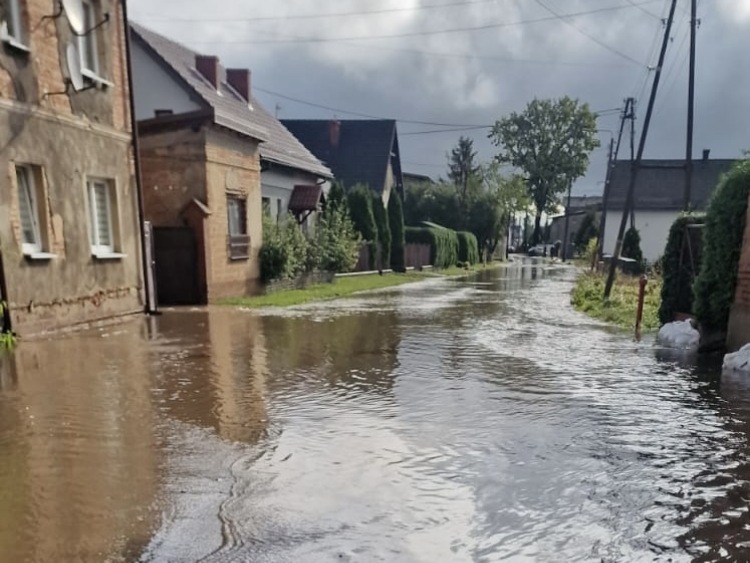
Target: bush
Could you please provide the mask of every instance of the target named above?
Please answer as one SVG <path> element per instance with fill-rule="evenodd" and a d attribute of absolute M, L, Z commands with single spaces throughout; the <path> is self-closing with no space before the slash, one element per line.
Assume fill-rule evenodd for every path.
<path fill-rule="evenodd" d="M 388 207 L 389 223 L 391 231 L 391 258 L 390 265 L 394 272 L 405 272 L 405 260 L 404 249 L 405 245 L 404 220 L 401 199 L 398 193 L 393 192 L 389 200 Z"/>
<path fill-rule="evenodd" d="M 357 185 L 348 193 L 347 197 L 349 208 L 350 216 L 355 228 L 360 234 L 364 240 L 373 243 L 378 241 L 377 234 L 377 227 L 373 213 L 372 198 L 371 191 L 365 186 Z"/>
<path fill-rule="evenodd" d="M 469 264 L 470 265 L 479 263 L 479 250 L 477 238 L 473 233 L 463 231 L 461 232 L 457 232 L 458 246 L 458 258 L 460 262 Z"/>
<path fill-rule="evenodd" d="M 736 164 L 729 173 L 722 178 L 711 201 L 705 219 L 702 255 L 700 271 L 694 283 L 694 312 L 701 325 L 709 330 L 726 331 L 730 310 L 734 297 L 740 255 L 745 227 L 748 198 L 750 194 L 750 159 Z"/>
<path fill-rule="evenodd" d="M 439 269 L 446 268 L 456 265 L 458 261 L 458 238 L 456 232 L 452 230 L 444 228 L 428 227 L 406 227 L 405 234 L 407 243 L 422 244 L 428 244 L 431 248 L 431 262 L 434 267 Z"/>
<path fill-rule="evenodd" d="M 327 197 L 325 205 L 325 212 L 341 210 L 348 214 L 349 214 L 349 208 L 346 194 L 341 183 L 335 180 L 332 184 Z"/>
<path fill-rule="evenodd" d="M 643 270 L 645 265 L 642 252 L 640 246 L 640 235 L 637 229 L 634 226 L 629 228 L 624 237 L 621 252 L 621 256 L 635 260 L 638 266 L 636 270 L 640 274 Z"/>
<path fill-rule="evenodd" d="M 325 271 L 340 273 L 351 271 L 356 264 L 359 254 L 360 238 L 345 210 L 340 207 L 328 208 L 321 218 L 315 233 L 315 247 L 317 254 L 318 267 Z"/>
<path fill-rule="evenodd" d="M 290 219 L 279 225 L 267 214 L 263 215 L 263 244 L 260 250 L 260 260 L 261 280 L 265 283 L 273 280 L 293 278 L 302 273 L 314 268 L 314 254 L 309 247 L 310 245 L 300 230 L 295 220 Z"/>
<path fill-rule="evenodd" d="M 584 217 L 577 231 L 574 236 L 574 245 L 576 252 L 580 255 L 584 254 L 590 241 L 598 236 L 598 227 L 595 213 L 593 211 L 589 211 Z"/>
<path fill-rule="evenodd" d="M 670 229 L 664 254 L 660 260 L 654 265 L 654 271 L 662 273 L 663 281 L 659 319 L 662 324 L 672 322 L 676 312 L 691 313 L 693 306 L 693 296 L 692 289 L 694 272 L 691 264 L 687 263 L 680 264 L 687 226 L 695 224 L 704 224 L 705 219 L 703 216 L 685 215 L 678 218 L 673 224 Z"/>
<path fill-rule="evenodd" d="M 381 268 L 386 269 L 390 266 L 391 244 L 392 239 L 391 234 L 388 217 L 386 210 L 381 197 L 373 193 L 372 200 L 373 213 L 377 229 L 378 240 L 380 244 L 381 252 Z"/>

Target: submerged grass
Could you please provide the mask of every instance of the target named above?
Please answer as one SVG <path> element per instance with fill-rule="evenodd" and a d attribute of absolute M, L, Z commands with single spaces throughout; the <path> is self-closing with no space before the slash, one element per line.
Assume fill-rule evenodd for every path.
<path fill-rule="evenodd" d="M 325 301 L 345 297 L 358 292 L 385 288 L 426 279 L 426 274 L 419 272 L 408 272 L 403 274 L 391 273 L 381 275 L 375 274 L 337 278 L 332 284 L 316 284 L 303 289 L 284 290 L 264 295 L 223 299 L 222 304 L 255 308 L 264 307 L 284 307 L 319 301 Z"/>
<path fill-rule="evenodd" d="M 639 289 L 639 278 L 618 274 L 609 299 L 606 303 L 603 299 L 606 275 L 599 273 L 587 273 L 580 274 L 571 295 L 571 303 L 575 309 L 597 319 L 625 328 L 633 328 L 635 324 Z M 642 330 L 653 330 L 658 329 L 660 325 L 658 315 L 662 282 L 661 278 L 649 278 L 645 295 L 642 325 Z"/>

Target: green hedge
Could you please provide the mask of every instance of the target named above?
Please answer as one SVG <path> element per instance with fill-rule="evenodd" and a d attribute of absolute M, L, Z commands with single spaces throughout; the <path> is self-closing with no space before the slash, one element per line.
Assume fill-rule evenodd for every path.
<path fill-rule="evenodd" d="M 663 283 L 661 295 L 661 303 L 659 311 L 659 319 L 662 324 L 672 322 L 676 312 L 691 314 L 693 309 L 693 294 L 692 290 L 694 274 L 689 260 L 680 263 L 686 232 L 688 225 L 702 225 L 705 221 L 705 216 L 685 215 L 678 218 L 671 226 L 662 261 L 662 269 Z"/>
<path fill-rule="evenodd" d="M 428 244 L 431 248 L 431 263 L 436 268 L 448 268 L 454 266 L 458 263 L 458 246 L 459 246 L 457 233 L 451 229 L 427 227 L 406 227 L 405 232 L 406 242 L 416 244 Z"/>
<path fill-rule="evenodd" d="M 479 251 L 478 242 L 476 236 L 470 232 L 463 231 L 455 233 L 457 234 L 459 247 L 458 248 L 458 261 L 462 263 L 475 264 L 479 263 Z"/>
<path fill-rule="evenodd" d="M 701 267 L 694 285 L 694 314 L 706 330 L 726 331 L 730 310 L 734 297 L 740 255 L 745 227 L 748 198 L 750 194 L 750 160 L 744 160 L 736 164 L 729 173 L 722 178 L 713 196 L 706 215 L 704 232 Z"/>
<path fill-rule="evenodd" d="M 390 195 L 388 207 L 389 221 L 391 232 L 391 267 L 394 271 L 399 272 L 405 271 L 405 261 L 404 248 L 405 244 L 404 223 L 403 209 L 400 197 L 398 193 L 394 192 Z"/>
<path fill-rule="evenodd" d="M 621 252 L 621 256 L 635 260 L 638 264 L 637 273 L 641 273 L 643 271 L 645 263 L 640 245 L 641 238 L 638 230 L 633 226 L 626 231 L 623 241 Z"/>
<path fill-rule="evenodd" d="M 391 243 L 392 239 L 388 215 L 382 200 L 381 196 L 377 194 L 372 194 L 372 208 L 378 235 L 378 239 L 381 249 L 381 265 L 384 270 L 390 267 Z"/>

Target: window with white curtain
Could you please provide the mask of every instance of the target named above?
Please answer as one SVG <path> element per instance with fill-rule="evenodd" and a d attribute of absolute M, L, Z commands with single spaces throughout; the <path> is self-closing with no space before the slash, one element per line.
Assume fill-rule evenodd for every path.
<path fill-rule="evenodd" d="M 89 202 L 90 226 L 92 254 L 97 255 L 113 254 L 115 250 L 113 222 L 113 211 L 112 182 L 104 179 L 89 179 L 87 183 Z"/>
<path fill-rule="evenodd" d="M 24 41 L 24 35 L 22 23 L 20 0 L 7 0 L 6 5 L 6 17 L 0 39 L 7 40 L 23 45 Z"/>
<path fill-rule="evenodd" d="M 84 19 L 84 28 L 86 34 L 78 37 L 78 43 L 81 62 L 81 66 L 82 74 L 89 78 L 99 78 L 100 72 L 98 46 L 99 46 L 98 37 L 99 28 L 94 29 L 97 24 L 97 11 L 94 2 L 88 0 L 84 0 L 82 4 Z"/>
<path fill-rule="evenodd" d="M 16 176 L 18 192 L 19 211 L 22 239 L 22 250 L 24 254 L 28 255 L 41 252 L 43 248 L 40 225 L 40 218 L 36 180 L 33 168 L 28 165 L 16 165 Z"/>

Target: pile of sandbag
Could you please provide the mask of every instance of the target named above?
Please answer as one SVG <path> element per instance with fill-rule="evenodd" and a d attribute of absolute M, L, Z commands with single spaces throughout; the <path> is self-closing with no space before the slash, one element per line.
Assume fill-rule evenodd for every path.
<path fill-rule="evenodd" d="M 700 340 L 700 333 L 694 326 L 691 320 L 670 322 L 662 326 L 657 335 L 657 342 L 664 347 L 687 350 L 694 350 L 698 348 Z"/>
<path fill-rule="evenodd" d="M 727 371 L 744 372 L 750 373 L 750 344 L 745 344 L 739 351 L 725 355 L 723 365 L 723 370 Z"/>

